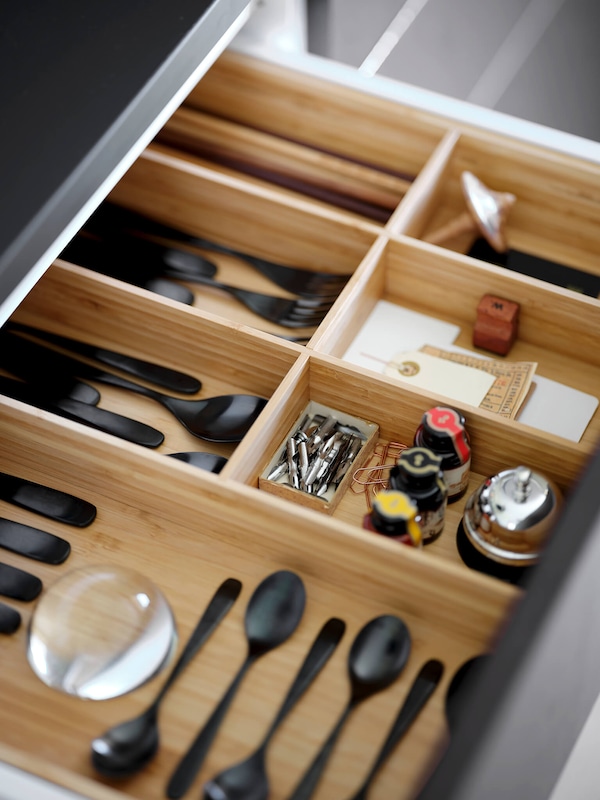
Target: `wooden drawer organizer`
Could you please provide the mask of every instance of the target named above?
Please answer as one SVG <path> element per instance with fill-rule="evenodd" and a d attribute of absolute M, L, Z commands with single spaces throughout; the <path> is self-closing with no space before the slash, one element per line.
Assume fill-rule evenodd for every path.
<path fill-rule="evenodd" d="M 445 662 L 444 681 L 376 782 L 372 798 L 413 798 L 447 735 L 442 702 L 452 673 L 468 658 L 490 649 L 522 591 L 467 569 L 456 554 L 454 539 L 464 500 L 449 507 L 444 535 L 420 553 L 362 531 L 365 496 L 348 490 L 331 517 L 258 490 L 258 479 L 283 435 L 311 399 L 379 424 L 380 443 L 409 442 L 425 408 L 445 398 L 414 390 L 376 373 L 360 369 L 340 358 L 377 300 L 385 299 L 460 325 L 460 344 L 468 347 L 477 301 L 486 292 L 502 294 L 521 303 L 521 330 L 510 359 L 537 360 L 539 373 L 595 395 L 600 392 L 598 301 L 467 258 L 459 241 L 450 249 L 429 245 L 418 238 L 462 209 L 457 177 L 464 168 L 519 197 L 508 227 L 515 245 L 589 271 L 599 270 L 600 168 L 477 130 L 458 129 L 449 121 L 232 53 L 226 53 L 208 73 L 182 110 L 112 192 L 113 200 L 170 224 L 276 260 L 353 276 L 306 347 L 271 334 L 288 332 L 258 320 L 233 299 L 200 291 L 192 308 L 58 260 L 15 312 L 15 319 L 190 371 L 203 380 L 202 396 L 238 391 L 265 395 L 269 404 L 238 447 L 199 443 L 153 401 L 102 386 L 102 406 L 155 425 L 167 436 L 158 451 L 145 450 L 6 398 L 0 398 L 0 450 L 3 470 L 75 493 L 98 505 L 98 517 L 89 529 L 64 531 L 57 522 L 41 526 L 70 539 L 73 553 L 63 567 L 38 566 L 3 551 L 2 560 L 37 573 L 48 586 L 68 570 L 90 563 L 132 565 L 157 583 L 173 606 L 182 643 L 218 584 L 230 575 L 245 583 L 240 600 L 172 691 L 161 712 L 161 748 L 154 762 L 138 776 L 120 784 L 98 779 L 89 764 L 89 742 L 107 727 L 140 711 L 155 694 L 163 674 L 127 696 L 102 703 L 76 700 L 44 687 L 27 666 L 24 652 L 30 606 L 17 603 L 25 621 L 18 634 L 2 641 L 0 758 L 94 798 L 161 798 L 174 766 L 244 658 L 243 611 L 251 592 L 265 575 L 278 568 L 296 569 L 307 585 L 308 605 L 298 632 L 249 672 L 189 797 L 198 793 L 202 782 L 250 751 L 265 729 L 318 628 L 332 614 L 344 618 L 348 627 L 342 645 L 272 743 L 268 761 L 274 799 L 287 797 L 349 697 L 345 658 L 355 633 L 368 619 L 382 613 L 399 613 L 410 627 L 414 647 L 406 670 L 392 687 L 365 703 L 350 720 L 315 796 L 321 799 L 347 796 L 357 787 L 421 664 L 430 657 Z M 217 131 L 230 124 L 254 141 L 254 131 L 273 137 L 271 170 L 289 138 L 304 144 L 302 164 L 325 186 L 387 195 L 386 222 L 273 183 L 202 155 L 175 147 L 175 122 L 195 112 L 210 116 Z M 463 407 L 474 448 L 470 492 L 488 475 L 523 462 L 553 478 L 567 494 L 599 439 L 599 411 L 578 444 L 470 407 Z M 167 452 L 204 448 L 230 457 L 218 476 L 165 457 Z M 222 277 L 266 289 L 267 283 L 226 257 L 216 257 Z M 0 503 L 0 513 L 36 526 L 34 515 Z"/>

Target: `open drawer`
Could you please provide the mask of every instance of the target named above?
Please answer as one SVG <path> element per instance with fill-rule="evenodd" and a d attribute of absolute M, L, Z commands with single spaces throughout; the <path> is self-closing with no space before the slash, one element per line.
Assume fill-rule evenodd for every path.
<path fill-rule="evenodd" d="M 306 608 L 297 632 L 250 670 L 189 793 L 199 793 L 203 782 L 246 755 L 259 743 L 316 633 L 330 616 L 343 618 L 348 628 L 335 654 L 273 740 L 267 762 L 273 798 L 288 798 L 348 700 L 347 656 L 354 636 L 367 621 L 383 613 L 401 616 L 411 632 L 412 650 L 407 666 L 393 684 L 358 707 L 343 732 L 314 797 L 348 797 L 357 789 L 423 662 L 434 657 L 445 664 L 442 682 L 396 752 L 381 770 L 370 797 L 414 798 L 448 742 L 444 699 L 453 675 L 468 659 L 492 651 L 527 591 L 465 567 L 456 550 L 456 533 L 469 493 L 497 471 L 525 464 L 553 479 L 568 499 L 598 442 L 600 413 L 594 410 L 580 437 L 568 438 L 464 402 L 451 401 L 465 416 L 472 446 L 471 477 L 466 497 L 448 507 L 442 537 L 419 552 L 362 529 L 370 498 L 355 479 L 330 515 L 259 489 L 260 479 L 286 432 L 311 401 L 378 425 L 377 451 L 411 442 L 425 409 L 450 400 L 445 394 L 410 386 L 381 371 L 354 363 L 346 354 L 379 301 L 457 327 L 459 346 L 476 354 L 471 341 L 477 303 L 484 293 L 505 296 L 521 304 L 520 330 L 508 360 L 536 362 L 538 375 L 587 395 L 599 395 L 599 300 L 473 259 L 460 246 L 442 247 L 425 242 L 426 231 L 461 209 L 456 176 L 466 167 L 524 197 L 527 211 L 515 216 L 515 240 L 522 242 L 537 213 L 555 233 L 556 250 L 532 235 L 529 248 L 588 271 L 600 238 L 592 219 L 600 207 L 595 166 L 505 142 L 501 155 L 514 169 L 496 172 L 497 151 L 488 134 L 456 129 L 452 121 L 294 75 L 230 52 L 217 62 L 182 110 L 224 117 L 250 134 L 256 129 L 279 140 L 263 153 L 260 176 L 170 136 L 171 122 L 110 193 L 109 201 L 192 236 L 208 238 L 253 255 L 346 279 L 318 324 L 293 329 L 259 317 L 233 297 L 186 282 L 194 300 L 189 306 L 62 258 L 56 261 L 15 312 L 11 320 L 160 363 L 193 374 L 203 382 L 198 398 L 242 392 L 263 397 L 267 403 L 239 443 L 200 442 L 155 401 L 99 384 L 102 407 L 153 425 L 165 434 L 164 444 L 146 449 L 4 396 L 0 398 L 0 449 L 3 471 L 76 494 L 97 505 L 97 517 L 89 528 L 77 530 L 46 521 L 47 530 L 67 537 L 73 551 L 61 566 L 35 565 L 12 553 L 1 554 L 5 562 L 37 573 L 48 590 L 67 572 L 89 564 L 133 567 L 161 588 L 174 613 L 181 647 L 217 586 L 228 576 L 243 581 L 242 597 L 174 687 L 160 713 L 161 749 L 149 767 L 125 782 L 97 777 L 90 762 L 90 742 L 105 729 L 144 710 L 165 678 L 162 672 L 134 691 L 106 702 L 83 701 L 48 688 L 28 669 L 25 650 L 32 604 L 14 602 L 25 622 L 3 645 L 0 758 L 93 798 L 163 798 L 170 774 L 244 660 L 243 610 L 254 589 L 268 573 L 286 568 L 300 575 L 306 587 Z M 276 292 L 264 277 L 228 255 L 204 253 L 215 260 L 219 276 L 248 290 Z M 306 155 L 284 163 L 305 164 L 320 191 L 310 195 L 294 181 L 270 181 L 290 138 Z M 387 193 L 387 212 L 378 220 L 353 204 L 339 205 L 339 195 L 358 197 L 367 184 Z M 228 459 L 220 474 L 211 474 L 166 456 L 199 448 Z M 561 231 L 557 226 L 566 202 L 557 185 L 569 195 L 578 238 L 560 249 Z M 1 502 L 1 514 L 35 526 L 33 513 Z M 550 177 L 534 192 L 528 187 L 539 169 Z M 301 127 L 289 107 L 304 109 Z"/>

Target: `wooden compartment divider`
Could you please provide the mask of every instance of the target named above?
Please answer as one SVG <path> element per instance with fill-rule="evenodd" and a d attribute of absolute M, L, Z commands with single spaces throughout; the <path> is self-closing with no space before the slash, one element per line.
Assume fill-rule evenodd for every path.
<path fill-rule="evenodd" d="M 434 151 L 423 168 L 408 189 L 404 197 L 386 224 L 387 231 L 391 233 L 399 233 L 414 237 L 419 236 L 433 213 L 434 208 L 440 204 L 440 196 L 449 171 L 452 157 L 460 137 L 457 130 L 449 130 Z"/>
<path fill-rule="evenodd" d="M 183 107 L 176 112 L 159 134 L 158 141 L 167 145 L 237 171 L 244 175 L 273 182 L 278 185 L 383 222 L 395 208 L 411 184 L 410 180 L 312 148 L 220 118 Z"/>
<path fill-rule="evenodd" d="M 194 159 L 164 146 L 152 145 L 141 155 L 110 195 L 111 200 L 165 223 L 178 226 L 189 233 L 200 235 L 210 233 L 213 239 L 242 249 L 251 245 L 255 254 L 297 266 L 341 274 L 352 271 L 380 229 L 376 224 L 352 218 L 333 209 L 316 208 L 307 201 L 283 198 L 278 190 L 245 184 L 243 179 L 226 176 L 195 164 Z"/>
<path fill-rule="evenodd" d="M 448 122 L 438 116 L 387 101 L 362 91 L 332 83 L 236 52 L 226 52 L 185 100 L 185 107 L 203 111 L 319 149 L 383 170 L 414 177 L 419 173 L 448 129 Z"/>

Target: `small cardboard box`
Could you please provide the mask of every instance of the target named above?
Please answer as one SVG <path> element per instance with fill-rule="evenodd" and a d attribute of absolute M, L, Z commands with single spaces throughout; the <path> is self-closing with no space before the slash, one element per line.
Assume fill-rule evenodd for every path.
<path fill-rule="evenodd" d="M 328 407 L 311 400 L 289 430 L 259 478 L 259 488 L 276 495 L 325 513 L 331 514 L 337 506 L 351 482 L 353 474 L 359 467 L 363 465 L 373 450 L 378 437 L 379 425 Z M 330 487 L 323 496 L 318 496 L 301 489 L 295 488 L 289 484 L 287 472 L 277 479 L 267 478 L 285 455 L 288 439 L 296 433 L 305 418 L 320 415 L 333 417 L 339 424 L 357 429 L 364 438 L 362 445 L 353 459 L 337 487 Z"/>

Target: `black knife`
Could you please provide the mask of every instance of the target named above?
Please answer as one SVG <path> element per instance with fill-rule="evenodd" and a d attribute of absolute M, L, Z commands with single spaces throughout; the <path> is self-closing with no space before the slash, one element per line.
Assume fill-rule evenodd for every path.
<path fill-rule="evenodd" d="M 52 398 L 62 393 L 62 387 L 75 377 L 101 381 L 117 385 L 121 379 L 116 374 L 108 372 L 75 357 L 60 353 L 49 346 L 24 337 L 10 331 L 5 327 L 0 330 L 0 366 L 15 375 L 42 389 L 45 397 Z"/>
<path fill-rule="evenodd" d="M 113 412 L 66 397 L 62 398 L 46 393 L 43 387 L 32 385 L 0 375 L 0 393 L 71 420 L 96 429 L 141 446 L 157 449 L 164 441 L 164 434 L 153 427 Z"/>
<path fill-rule="evenodd" d="M 24 331 L 44 340 L 58 345 L 75 353 L 85 356 L 169 390 L 187 394 L 194 394 L 200 390 L 202 385 L 198 379 L 185 373 L 115 351 L 89 344 L 84 342 L 20 323 L 9 322 L 9 329 Z"/>
<path fill-rule="evenodd" d="M 77 527 L 85 527 L 91 524 L 96 516 L 96 508 L 92 503 L 62 491 L 37 483 L 5 473 L 0 472 L 0 499 L 54 520 Z"/>
<path fill-rule="evenodd" d="M 43 389 L 47 397 L 57 380 L 61 383 L 75 377 L 98 381 L 113 386 L 130 389 L 133 384 L 130 380 L 72 356 L 61 353 L 46 345 L 21 336 L 3 327 L 0 331 L 0 365 L 17 376 Z"/>

